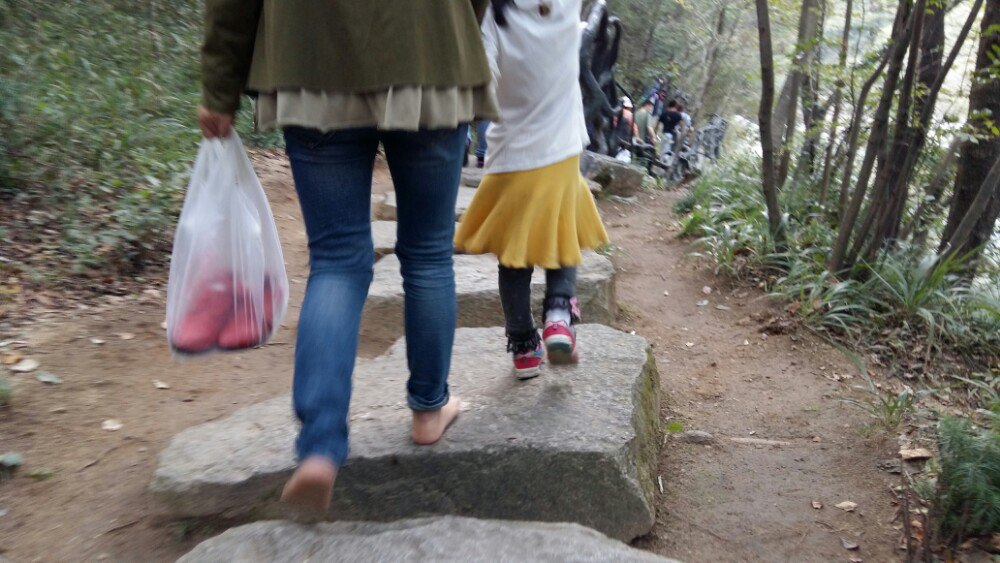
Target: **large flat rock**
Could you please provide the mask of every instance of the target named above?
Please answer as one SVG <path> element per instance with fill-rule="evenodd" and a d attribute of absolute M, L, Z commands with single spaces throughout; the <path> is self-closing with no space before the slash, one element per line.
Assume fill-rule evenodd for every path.
<path fill-rule="evenodd" d="M 387 221 L 397 221 L 397 202 L 395 192 L 388 192 L 385 197 L 385 201 L 378 206 L 376 216 L 377 219 Z M 458 194 L 456 204 L 456 221 L 459 220 L 468 208 L 476 192 L 476 188 L 463 186 L 458 188 Z"/>
<path fill-rule="evenodd" d="M 624 163 L 612 157 L 595 153 L 585 150 L 581 157 L 581 172 L 587 179 L 597 182 L 601 188 L 600 193 L 625 197 L 633 196 L 641 190 L 645 176 L 645 171 L 641 168 L 628 163 Z"/>
<path fill-rule="evenodd" d="M 669 563 L 671 560 L 632 548 L 579 525 L 562 523 L 511 522 L 450 517 L 438 517 L 409 520 L 386 524 L 361 522 L 355 523 L 328 523 L 311 526 L 282 521 L 259 522 L 232 529 L 217 537 L 204 541 L 180 559 L 178 563 L 213 563 L 235 561 L 250 563 L 299 563 L 305 561 L 399 561 L 436 562 L 448 561 L 479 562 L 509 561 L 514 562 L 587 562 L 625 561 Z"/>
<path fill-rule="evenodd" d="M 498 261 L 491 255 L 457 255 L 455 259 L 456 290 L 458 303 L 458 326 L 470 327 L 503 326 L 504 320 L 498 289 Z M 403 334 L 403 308 L 404 296 L 398 258 L 392 255 L 385 257 L 376 264 L 373 281 L 365 307 L 362 326 L 362 338 L 388 346 Z M 615 270 L 609 259 L 596 253 L 586 252 L 578 273 L 577 295 L 584 322 L 611 324 L 617 313 L 614 284 Z M 545 272 L 539 269 L 532 278 L 533 310 L 540 321 L 545 288 Z"/>
<path fill-rule="evenodd" d="M 351 416 L 352 434 L 351 455 L 339 474 L 330 515 L 340 520 L 390 521 L 430 515 L 454 515 L 496 519 L 579 523 L 626 542 L 649 531 L 654 521 L 654 484 L 659 445 L 659 380 L 646 340 L 599 325 L 581 325 L 579 335 L 582 357 L 579 366 L 546 367 L 541 377 L 522 383 L 513 378 L 501 328 L 459 329 L 450 383 L 454 393 L 463 399 L 463 412 L 441 442 L 421 448 L 409 439 L 410 414 L 405 405 L 405 343 L 399 342 L 384 355 L 356 368 Z M 150 489 L 164 512 L 175 517 L 223 516 L 257 520 L 284 516 L 277 502 L 281 487 L 294 468 L 293 441 L 297 430 L 287 396 L 242 409 L 226 418 L 191 428 L 174 437 L 163 452 Z"/>

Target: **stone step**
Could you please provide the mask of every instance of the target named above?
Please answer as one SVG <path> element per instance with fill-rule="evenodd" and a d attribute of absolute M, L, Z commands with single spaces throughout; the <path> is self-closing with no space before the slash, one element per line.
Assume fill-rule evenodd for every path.
<path fill-rule="evenodd" d="M 371 227 L 375 254 L 377 260 L 387 255 L 394 254 L 397 237 L 397 223 L 393 221 L 373 221 Z"/>
<path fill-rule="evenodd" d="M 223 561 L 297 563 L 304 561 L 409 561 L 422 562 L 461 561 L 465 562 L 526 561 L 624 561 L 668 563 L 674 561 L 635 549 L 579 525 L 562 523 L 516 522 L 449 517 L 438 517 L 409 520 L 386 524 L 376 523 L 326 523 L 312 526 L 283 521 L 261 522 L 240 526 L 199 544 L 177 563 L 217 563 Z"/>
<path fill-rule="evenodd" d="M 497 272 L 498 262 L 493 255 L 460 255 L 455 257 L 456 290 L 458 302 L 458 326 L 471 327 L 502 326 L 504 321 L 498 290 Z M 362 325 L 362 339 L 388 346 L 403 334 L 403 309 L 404 297 L 398 257 L 389 254 L 376 263 L 373 281 L 365 307 Z M 578 273 L 577 297 L 581 308 L 583 321 L 589 323 L 612 324 L 617 313 L 614 284 L 615 270 L 609 259 L 594 252 L 586 252 Z M 537 270 L 532 280 L 533 307 L 536 317 L 540 317 L 545 287 L 544 271 Z"/>
<path fill-rule="evenodd" d="M 484 170 L 472 167 L 467 167 L 463 169 L 461 179 L 461 185 L 470 188 L 478 188 L 484 176 Z M 602 189 L 601 184 L 588 178 L 587 182 L 590 190 L 594 195 L 601 193 Z"/>
<path fill-rule="evenodd" d="M 484 176 L 484 169 L 475 167 L 466 167 L 462 169 L 461 180 L 461 185 L 466 187 L 477 188 L 481 182 Z"/>
<path fill-rule="evenodd" d="M 384 202 L 377 206 L 375 214 L 377 219 L 385 221 L 397 221 L 397 204 L 395 192 L 390 192 L 386 194 Z M 458 188 L 458 194 L 456 204 L 456 221 L 458 221 L 468 208 L 477 189 L 463 186 Z"/>
<path fill-rule="evenodd" d="M 625 542 L 650 531 L 655 519 L 654 497 L 659 446 L 659 378 L 645 339 L 599 325 L 580 325 L 578 334 L 583 358 L 578 366 L 546 366 L 541 377 L 521 383 L 512 376 L 502 328 L 458 329 L 450 385 L 464 403 L 462 413 L 442 441 L 432 446 L 415 446 L 409 438 L 410 413 L 405 404 L 406 346 L 401 340 L 382 357 L 360 364 L 355 373 L 351 416 L 351 456 L 339 473 L 330 514 L 340 520 L 391 521 L 429 515 L 454 515 L 496 519 L 579 523 Z M 161 455 L 150 489 L 164 513 L 177 518 L 219 516 L 258 520 L 285 516 L 277 503 L 281 487 L 294 469 L 293 442 L 297 431 L 288 395 L 237 411 L 231 416 L 185 430 L 173 438 Z"/>

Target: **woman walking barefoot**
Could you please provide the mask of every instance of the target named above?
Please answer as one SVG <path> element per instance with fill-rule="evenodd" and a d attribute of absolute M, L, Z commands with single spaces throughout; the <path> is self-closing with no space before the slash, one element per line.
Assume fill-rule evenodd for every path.
<path fill-rule="evenodd" d="M 336 474 L 348 455 L 348 411 L 362 309 L 372 279 L 374 259 L 370 225 L 370 194 L 374 160 L 379 143 L 384 147 L 398 201 L 398 252 L 405 291 L 405 327 L 410 375 L 407 385 L 408 403 L 413 412 L 412 437 L 417 444 L 434 444 L 459 413 L 458 399 L 450 395 L 447 383 L 456 321 L 456 305 L 453 260 L 454 211 L 468 124 L 477 118 L 496 118 L 489 88 L 490 74 L 477 25 L 489 0 L 381 0 L 374 2 L 351 0 L 206 0 L 206 32 L 202 53 L 202 104 L 198 117 L 205 137 L 227 136 L 243 90 L 258 94 L 256 117 L 259 128 L 282 128 L 308 235 L 311 270 L 298 325 L 293 388 L 294 409 L 302 425 L 296 444 L 299 466 L 285 487 L 281 499 L 297 507 L 322 514 L 328 507 Z"/>
<path fill-rule="evenodd" d="M 577 361 L 576 334 L 573 325 L 580 320 L 575 297 L 577 265 L 582 261 L 581 248 L 592 248 L 608 241 L 589 188 L 579 172 L 579 155 L 588 143 L 579 80 L 580 20 L 581 0 L 493 0 L 483 23 L 483 39 L 497 88 L 501 117 L 487 132 L 486 174 L 460 226 L 455 244 L 470 253 L 494 253 L 499 259 L 499 289 L 506 320 L 508 350 L 513 354 L 514 374 L 521 380 L 537 376 L 546 350 L 552 363 L 568 363 Z M 530 306 L 530 284 L 534 265 L 546 269 L 547 288 L 543 307 L 544 331 L 540 340 Z"/>

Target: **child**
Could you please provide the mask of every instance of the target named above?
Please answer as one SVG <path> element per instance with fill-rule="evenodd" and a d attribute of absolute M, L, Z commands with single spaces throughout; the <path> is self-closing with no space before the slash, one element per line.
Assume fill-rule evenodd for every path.
<path fill-rule="evenodd" d="M 589 188 L 579 172 L 579 155 L 588 144 L 579 79 L 580 22 L 581 0 L 493 0 L 483 23 L 483 39 L 496 85 L 501 117 L 487 132 L 486 174 L 456 234 L 456 246 L 472 254 L 493 253 L 499 258 L 499 289 L 505 315 L 508 351 L 512 353 L 515 373 L 520 380 L 538 376 L 546 348 L 551 363 L 571 363 L 577 360 L 575 325 L 581 319 L 575 298 L 576 266 L 582 261 L 581 248 L 593 248 L 608 241 Z M 530 305 L 530 284 L 534 266 L 545 268 L 547 285 L 543 307 L 544 331 L 540 340 Z"/>

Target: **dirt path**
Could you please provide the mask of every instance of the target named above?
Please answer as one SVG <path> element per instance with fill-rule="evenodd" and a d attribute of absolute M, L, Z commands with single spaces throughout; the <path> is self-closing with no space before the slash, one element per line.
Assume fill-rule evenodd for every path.
<path fill-rule="evenodd" d="M 666 400 L 664 419 L 680 423 L 684 430 L 708 431 L 714 439 L 706 446 L 669 439 L 659 466 L 665 488 L 654 533 L 637 542 L 639 546 L 686 561 L 892 561 L 898 559 L 895 543 L 899 535 L 889 524 L 895 510 L 889 488 L 895 482 L 876 467 L 880 460 L 894 457 L 894 449 L 869 443 L 860 434 L 867 420 L 862 412 L 839 401 L 851 393 L 848 384 L 831 381 L 838 376 L 857 374 L 843 355 L 801 331 L 771 337 L 761 332 L 762 323 L 779 314 L 759 292 L 730 286 L 688 257 L 689 246 L 674 235 L 676 219 L 671 209 L 679 193 L 643 195 L 639 205 L 604 205 L 605 217 L 619 250 L 616 255 L 618 298 L 624 312 L 619 328 L 645 336 L 653 345 Z M 845 500 L 858 503 L 852 514 L 834 507 Z M 858 551 L 845 550 L 842 539 L 861 545 Z"/>
<path fill-rule="evenodd" d="M 718 280 L 685 260 L 685 246 L 668 231 L 674 194 L 643 195 L 640 206 L 601 203 L 610 232 L 619 249 L 614 258 L 621 271 L 617 289 L 625 310 L 619 328 L 634 330 L 653 342 L 666 396 L 665 415 L 689 428 L 712 432 L 715 441 L 708 446 L 668 442 L 660 467 L 664 487 L 656 530 L 637 545 L 687 561 L 806 561 L 894 561 L 897 532 L 891 528 L 890 480 L 874 467 L 888 453 L 867 445 L 859 434 L 863 415 L 837 401 L 848 388 L 823 376 L 851 371 L 838 354 L 802 335 L 762 337 L 753 316 L 768 315 L 758 294 L 716 287 Z M 0 555 L 13 561 L 97 559 L 171 561 L 216 530 L 160 520 L 145 490 L 165 441 L 184 428 L 224 416 L 243 406 L 276 396 L 289 388 L 295 325 L 307 268 L 305 237 L 286 162 L 277 156 L 259 155 L 254 160 L 276 213 L 293 290 L 287 327 L 267 349 L 177 364 L 171 360 L 163 339 L 163 286 L 151 286 L 147 292 L 87 310 L 38 312 L 37 322 L 20 339 L 27 343 L 15 351 L 33 357 L 64 382 L 50 387 L 27 375 L 16 375 L 14 407 L 0 411 L 0 452 L 21 452 L 26 463 L 14 478 L 0 484 Z M 376 192 L 392 189 L 384 166 L 376 172 Z M 732 438 L 778 440 L 780 445 L 738 444 Z M 123 429 L 111 433 L 100 428 L 103 420 L 120 419 Z M 847 499 L 859 503 L 853 514 L 832 506 Z M 841 538 L 858 543 L 861 551 L 845 551 Z M 362 344 L 362 354 L 370 357 L 382 351 Z M 39 470 L 53 473 L 47 480 L 29 477 Z M 715 288 L 709 297 L 701 292 L 705 284 Z M 813 500 L 823 503 L 821 511 L 810 507 Z"/>

